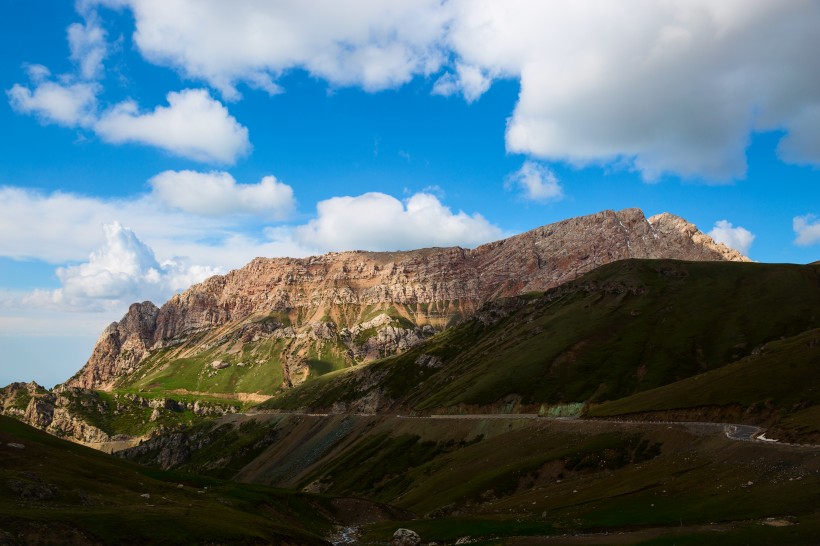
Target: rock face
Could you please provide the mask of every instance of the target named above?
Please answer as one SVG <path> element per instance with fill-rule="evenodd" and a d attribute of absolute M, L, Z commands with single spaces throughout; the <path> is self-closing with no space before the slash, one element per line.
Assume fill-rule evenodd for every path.
<path fill-rule="evenodd" d="M 277 313 L 289 317 L 290 325 L 252 322 L 235 331 L 241 341 L 278 336 L 296 340 L 325 339 L 344 346 L 352 363 L 402 351 L 446 326 L 448 322 L 469 316 L 488 300 L 552 288 L 609 262 L 630 258 L 749 261 L 743 255 L 711 239 L 685 220 L 666 213 L 646 219 L 639 209 L 608 211 L 559 222 L 473 249 L 436 248 L 399 252 L 342 252 L 301 259 L 281 258 L 257 258 L 241 269 L 205 281 L 172 298 L 159 309 L 149 302 L 133 305 L 120 323 L 112 323 L 102 334 L 87 364 L 67 384 L 74 387 L 109 389 L 117 379 L 137 371 L 150 351 L 191 343 L 196 336 L 225 329 L 227 325 Z M 282 361 L 286 385 L 304 379 L 306 369 L 295 353 Z M 405 322 L 397 323 L 394 316 L 363 317 L 361 309 L 398 309 Z"/>
<path fill-rule="evenodd" d="M 118 377 L 134 370 L 153 344 L 159 310 L 152 302 L 133 303 L 122 320 L 111 324 L 103 331 L 96 344 L 88 363 L 105 363 L 105 365 L 86 365 L 70 381 L 67 385 L 85 388 L 106 388 Z"/>
<path fill-rule="evenodd" d="M 57 436 L 81 443 L 96 443 L 110 440 L 110 436 L 98 428 L 90 424 L 77 414 L 70 395 L 76 394 L 77 389 L 67 389 L 62 392 L 50 392 L 33 382 L 31 383 L 14 383 L 0 390 L 0 414 L 14 417 L 28 424 Z"/>

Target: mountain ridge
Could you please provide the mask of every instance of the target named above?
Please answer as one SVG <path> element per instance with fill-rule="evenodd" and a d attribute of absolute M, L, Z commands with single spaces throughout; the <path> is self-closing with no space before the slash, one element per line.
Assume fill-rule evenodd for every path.
<path fill-rule="evenodd" d="M 313 372 L 309 365 L 312 355 L 330 355 L 331 367 L 344 367 L 404 350 L 447 326 L 472 314 L 487 300 L 550 289 L 606 263 L 629 258 L 750 261 L 745 256 L 713 240 L 684 219 L 665 213 L 646 218 L 640 209 L 601 212 L 546 225 L 512 237 L 470 249 L 455 247 L 389 252 L 348 251 L 303 258 L 256 258 L 240 269 L 208 279 L 171 298 L 160 308 L 149 302 L 133 304 L 123 319 L 104 329 L 86 366 L 67 382 L 65 386 L 108 390 L 143 367 L 152 352 L 167 351 L 170 359 L 195 357 L 210 345 L 221 345 L 225 349 L 254 340 L 282 339 L 277 355 L 269 357 L 268 365 L 281 366 L 281 385 L 269 384 L 262 389 L 271 392 L 280 387 L 301 383 Z M 371 335 L 362 341 L 352 334 L 357 328 Z M 271 375 L 271 382 L 279 381 L 280 371 Z M 213 360 L 217 370 L 223 361 Z M 361 328 L 375 320 L 378 325 Z"/>
<path fill-rule="evenodd" d="M 580 411 L 582 406 L 621 398 L 715 370 L 741 359 L 764 355 L 783 338 L 804 335 L 820 326 L 820 268 L 811 265 L 689 262 L 666 260 L 622 260 L 602 267 L 552 290 L 489 302 L 471 318 L 400 355 L 322 377 L 280 394 L 262 404 L 261 409 L 315 413 L 439 413 L 464 412 L 535 413 L 570 404 Z M 794 384 L 814 385 L 820 368 L 811 368 L 819 353 L 804 343 L 795 347 L 779 373 L 776 357 L 765 373 L 794 377 Z M 752 395 L 737 400 L 749 407 L 769 397 L 762 394 L 779 392 L 761 378 Z M 818 401 L 807 387 L 805 403 L 814 406 Z M 690 395 L 691 407 L 705 402 L 698 396 Z M 807 359 L 806 366 L 794 367 L 799 358 Z M 732 390 L 732 384 L 719 389 L 723 395 Z M 791 402 L 780 409 L 791 411 Z"/>

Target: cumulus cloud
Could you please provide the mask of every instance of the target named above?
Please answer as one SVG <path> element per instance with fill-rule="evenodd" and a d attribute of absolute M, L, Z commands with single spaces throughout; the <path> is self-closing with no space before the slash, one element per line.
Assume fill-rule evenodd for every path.
<path fill-rule="evenodd" d="M 269 211 L 256 215 L 249 211 L 245 214 L 205 215 L 170 207 L 156 191 L 124 199 L 105 199 L 60 192 L 44 193 L 13 187 L 0 187 L 0 255 L 11 258 L 40 260 L 55 264 L 85 259 L 91 251 L 105 243 L 100 226 L 117 221 L 129 226 L 149 243 L 163 261 L 180 255 L 188 257 L 194 263 L 238 267 L 259 255 L 280 255 L 303 256 L 311 252 L 288 240 L 275 239 L 253 231 Z M 267 184 L 252 185 L 264 193 Z"/>
<path fill-rule="evenodd" d="M 45 123 L 52 123 L 69 127 L 87 127 L 93 123 L 99 89 L 99 85 L 92 82 L 76 82 L 53 80 L 47 68 L 41 65 L 30 65 L 26 70 L 34 87 L 28 87 L 18 84 L 6 91 L 10 104 L 14 110 L 20 113 L 34 115 Z"/>
<path fill-rule="evenodd" d="M 542 202 L 561 199 L 563 196 L 563 190 L 555 174 L 547 167 L 537 162 L 527 160 L 519 170 L 507 177 L 505 185 L 508 189 L 518 188 L 522 193 L 523 197 L 528 200 Z"/>
<path fill-rule="evenodd" d="M 800 216 L 793 218 L 793 228 L 796 235 L 795 244 L 803 246 L 806 246 L 820 243 L 820 220 L 810 213 L 809 215 Z"/>
<path fill-rule="evenodd" d="M 224 231 L 224 226 L 179 214 L 162 212 L 155 201 L 145 196 L 126 200 L 108 200 L 60 192 L 46 194 L 27 189 L 12 187 L 0 187 L 0 255 L 16 259 L 34 259 L 57 263 L 85 259 L 91 250 L 101 245 L 103 241 L 100 226 L 119 219 L 160 240 L 172 244 L 175 238 L 195 240 L 198 232 L 209 228 L 216 236 Z"/>
<path fill-rule="evenodd" d="M 103 140 L 114 144 L 135 143 L 156 147 L 176 155 L 203 162 L 231 164 L 251 150 L 247 129 L 236 120 L 222 103 L 213 99 L 205 89 L 188 89 L 167 94 L 168 106 L 157 106 L 153 111 L 145 112 L 132 100 L 122 102 L 101 112 L 97 102 L 104 89 L 97 81 L 103 76 L 103 61 L 109 51 L 105 33 L 92 0 L 80 0 L 76 6 L 85 19 L 85 23 L 73 23 L 67 30 L 71 58 L 78 67 L 75 73 L 52 78 L 49 69 L 41 65 L 28 65 L 27 70 L 31 85 L 16 84 L 6 91 L 11 106 L 17 112 L 36 116 L 44 123 L 53 123 L 72 128 L 78 127 L 92 130 Z"/>
<path fill-rule="evenodd" d="M 365 250 L 396 250 L 435 246 L 450 246 L 457 245 L 470 247 L 499 238 L 503 232 L 479 214 L 470 215 L 461 211 L 454 213 L 433 195 L 419 192 L 403 202 L 389 195 L 373 192 L 354 197 L 334 197 L 317 204 L 317 217 L 304 225 L 294 228 L 293 234 L 297 242 L 323 251 L 360 249 Z"/>
<path fill-rule="evenodd" d="M 116 7 L 126 6 L 132 10 L 136 21 L 135 44 L 149 61 L 177 68 L 186 76 L 205 80 L 229 98 L 238 98 L 236 84 L 241 82 L 273 92 L 279 91 L 274 79 L 290 68 L 301 68 L 336 85 L 357 85 L 369 90 L 385 89 L 407 82 L 415 75 L 434 73 L 445 60 L 440 39 L 448 20 L 448 7 L 439 0 L 395 0 L 388 2 L 369 0 L 303 2 L 299 0 L 275 2 L 225 2 L 221 0 L 177 0 L 173 2 L 153 0 L 100 0 L 100 3 Z"/>
<path fill-rule="evenodd" d="M 238 122 L 219 101 L 213 99 L 207 91 L 199 89 L 187 89 L 180 92 L 172 92 L 167 94 L 168 106 L 158 106 L 152 112 L 141 113 L 136 103 L 128 100 L 103 113 L 93 128 L 104 140 L 115 143 L 135 142 L 161 148 L 183 157 L 206 162 L 233 163 L 238 157 L 249 153 L 248 130 Z"/>
<path fill-rule="evenodd" d="M 157 198 L 167 206 L 195 214 L 209 216 L 220 216 L 234 214 L 254 214 L 267 219 L 278 220 L 286 218 L 295 207 L 295 202 L 292 187 L 280 182 L 273 176 L 265 176 L 258 184 L 237 184 L 236 180 L 227 172 L 201 172 L 186 170 L 184 171 L 165 171 L 152 178 L 149 182 Z"/>
<path fill-rule="evenodd" d="M 740 226 L 734 227 L 733 224 L 725 220 L 718 220 L 712 229 L 707 234 L 718 243 L 722 243 L 736 250 L 742 254 L 747 255 L 750 248 L 756 236 L 748 230 Z"/>
<path fill-rule="evenodd" d="M 97 110 L 97 97 L 102 87 L 94 82 L 65 83 L 48 79 L 46 67 L 39 67 L 33 89 L 16 83 L 7 93 L 11 105 L 17 112 L 36 115 L 43 123 L 53 123 L 69 127 L 80 127 L 93 130 L 103 140 L 113 144 L 136 143 L 155 147 L 179 156 L 207 163 L 233 164 L 238 158 L 247 154 L 251 148 L 247 129 L 238 122 L 219 101 L 212 98 L 207 91 L 199 89 L 187 89 L 180 92 L 172 92 L 167 95 L 168 106 L 159 106 L 150 112 L 142 112 L 134 101 L 122 102 L 100 114 Z"/>
<path fill-rule="evenodd" d="M 806 119 L 798 115 L 820 98 L 820 58 L 815 53 L 820 47 L 820 11 L 815 3 L 804 0 L 747 0 L 668 2 L 597 2 L 593 0 L 486 2 L 479 0 L 456 0 L 449 39 L 461 62 L 483 68 L 486 73 L 520 77 L 520 97 L 507 127 L 507 150 L 573 163 L 628 161 L 649 180 L 666 173 L 717 180 L 743 177 L 746 167 L 745 150 L 751 131 L 787 128 L 801 144 L 817 141 L 798 136 L 813 134 L 799 126 Z M 820 163 L 820 154 L 794 143 L 806 160 Z M 819 123 L 806 121 L 815 135 L 820 129 Z M 787 142 L 783 156 L 790 160 L 792 149 Z"/>
<path fill-rule="evenodd" d="M 522 89 L 506 131 L 507 150 L 550 160 L 582 164 L 600 162 L 630 165 L 650 181 L 666 173 L 721 182 L 745 176 L 745 148 L 754 131 L 786 130 L 780 153 L 785 161 L 819 164 L 816 134 L 820 129 L 820 57 L 819 8 L 811 0 L 695 0 L 684 2 L 597 2 L 593 0 L 515 0 L 503 3 L 476 0 L 319 3 L 289 2 L 227 4 L 218 0 L 100 0 L 132 9 L 136 22 L 135 42 L 147 60 L 179 68 L 185 75 L 201 78 L 233 98 L 237 82 L 274 89 L 276 77 L 288 69 L 301 68 L 336 85 L 358 85 L 370 91 L 400 85 L 416 75 L 430 75 L 449 68 L 434 81 L 433 93 L 448 95 L 458 93 L 473 102 L 487 90 L 494 78 L 517 78 Z"/>
<path fill-rule="evenodd" d="M 812 0 L 692 0 L 687 2 L 564 0 L 513 0 L 503 3 L 474 0 L 318 1 L 251 2 L 227 3 L 220 0 L 84 0 L 79 7 L 86 21 L 69 29 L 72 56 L 87 76 L 97 73 L 104 54 L 104 35 L 92 7 L 101 4 L 132 11 L 136 26 L 133 41 L 146 60 L 178 69 L 185 77 L 200 78 L 232 100 L 240 96 L 235 86 L 242 83 L 274 93 L 280 90 L 276 81 L 287 70 L 301 69 L 334 85 L 359 86 L 370 91 L 400 86 L 417 75 L 436 76 L 432 92 L 445 95 L 462 94 L 468 102 L 476 101 L 498 77 L 520 81 L 520 97 L 507 123 L 507 151 L 570 164 L 609 163 L 636 169 L 649 181 L 667 174 L 718 182 L 744 177 L 746 170 L 745 150 L 753 132 L 776 130 L 786 133 L 778 150 L 784 162 L 820 164 L 817 134 L 820 130 L 820 69 L 820 10 Z M 182 131 L 165 107 L 143 115 L 129 102 L 115 109 L 104 131 L 111 141 L 134 141 L 162 147 L 183 156 L 229 163 L 249 149 L 243 130 L 220 105 L 200 92 L 198 104 L 223 131 L 216 133 L 217 142 L 204 144 L 199 128 Z M 87 89 L 73 88 L 59 80 L 40 89 L 16 86 L 8 93 L 17 110 L 39 113 L 44 119 L 71 125 L 90 100 Z M 166 120 L 175 139 L 165 138 L 153 123 Z M 172 144 L 178 138 L 193 139 L 189 144 Z"/>
<path fill-rule="evenodd" d="M 183 262 L 170 260 L 160 264 L 151 249 L 130 229 L 117 222 L 104 225 L 105 244 L 90 255 L 87 262 L 74 266 L 56 269 L 62 287 L 54 290 L 37 290 L 23 298 L 23 304 L 37 307 L 64 310 L 103 310 L 122 307 L 133 301 L 147 299 L 162 303 L 175 292 L 219 272 L 217 268 L 189 265 Z"/>

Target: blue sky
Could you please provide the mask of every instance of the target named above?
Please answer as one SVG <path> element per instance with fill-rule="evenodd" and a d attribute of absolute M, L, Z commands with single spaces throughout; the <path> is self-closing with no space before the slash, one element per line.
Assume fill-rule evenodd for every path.
<path fill-rule="evenodd" d="M 355 248 L 378 250 L 451 245 L 472 246 L 566 218 L 606 210 L 640 206 L 647 215 L 671 211 L 758 261 L 806 263 L 820 258 L 820 60 L 820 5 L 809 0 L 692 0 L 688 2 L 587 2 L 519 0 L 495 4 L 473 0 L 315 1 L 225 3 L 217 0 L 81 0 L 77 2 L 0 0 L 0 88 L 0 322 L 0 383 L 34 379 L 49 386 L 67 378 L 85 362 L 100 331 L 135 301 L 150 299 L 158 304 L 192 283 L 242 265 L 255 256 L 304 255 Z"/>

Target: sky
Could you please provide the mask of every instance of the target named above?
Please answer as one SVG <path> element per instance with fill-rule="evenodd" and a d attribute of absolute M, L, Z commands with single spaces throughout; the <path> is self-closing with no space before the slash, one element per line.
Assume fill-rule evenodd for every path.
<path fill-rule="evenodd" d="M 150 300 L 159 305 L 197 281 L 242 266 L 256 256 L 304 256 L 339 250 L 388 250 L 457 245 L 471 247 L 567 218 L 610 209 L 641 207 L 647 216 L 667 211 L 685 218 L 713 237 L 760 262 L 810 263 L 820 258 L 820 3 L 813 0 L 515 0 L 500 2 L 485 0 L 236 0 L 0 0 L 0 309 L 0 383 L 35 380 L 49 387 L 68 378 L 85 363 L 99 334 L 133 302 Z"/>

